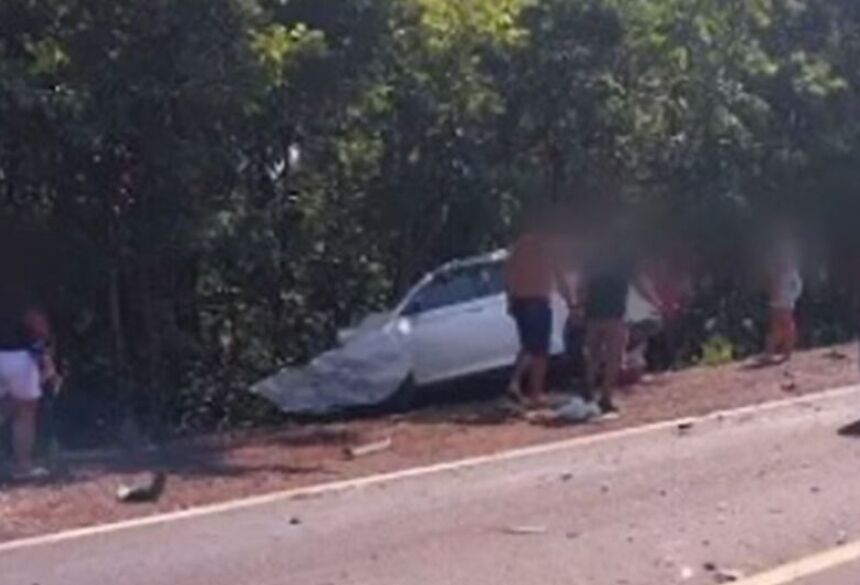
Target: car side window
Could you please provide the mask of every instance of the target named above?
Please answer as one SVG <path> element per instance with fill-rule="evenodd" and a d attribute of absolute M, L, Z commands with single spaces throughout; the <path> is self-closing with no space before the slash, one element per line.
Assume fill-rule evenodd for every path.
<path fill-rule="evenodd" d="M 477 273 L 479 292 L 481 297 L 492 296 L 504 293 L 504 262 L 493 262 L 477 266 Z"/>
<path fill-rule="evenodd" d="M 464 303 L 481 298 L 498 294 L 503 291 L 502 263 L 489 263 L 479 265 L 457 268 L 437 274 L 426 286 L 419 290 L 406 309 L 405 314 L 410 315 L 424 313 L 446 307 Z"/>

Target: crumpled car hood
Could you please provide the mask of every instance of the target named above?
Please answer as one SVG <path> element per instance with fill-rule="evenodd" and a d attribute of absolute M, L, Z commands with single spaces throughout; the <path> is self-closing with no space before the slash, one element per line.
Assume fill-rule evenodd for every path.
<path fill-rule="evenodd" d="M 360 326 L 343 346 L 321 354 L 304 368 L 288 368 L 252 386 L 251 391 L 270 400 L 286 413 L 322 415 L 357 407 L 380 404 L 392 397 L 408 377 L 412 369 L 412 360 L 405 346 L 402 334 L 393 327 L 374 325 L 370 323 L 366 326 Z"/>

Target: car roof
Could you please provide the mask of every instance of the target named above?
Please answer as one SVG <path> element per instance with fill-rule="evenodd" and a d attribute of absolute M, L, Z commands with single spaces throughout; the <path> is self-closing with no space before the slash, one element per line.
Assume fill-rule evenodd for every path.
<path fill-rule="evenodd" d="M 442 265 L 434 272 L 439 273 L 486 264 L 493 264 L 505 261 L 510 253 L 505 249 L 500 249 L 495 251 L 488 253 L 450 261 Z"/>

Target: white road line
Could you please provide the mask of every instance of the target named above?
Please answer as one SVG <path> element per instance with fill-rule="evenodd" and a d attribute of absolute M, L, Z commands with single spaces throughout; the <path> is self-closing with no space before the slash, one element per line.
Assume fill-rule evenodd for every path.
<path fill-rule="evenodd" d="M 755 576 L 738 581 L 736 585 L 787 585 L 805 578 L 821 574 L 852 562 L 860 560 L 860 540 L 792 562 Z"/>
<path fill-rule="evenodd" d="M 675 429 L 678 425 L 692 420 L 702 422 L 742 418 L 749 415 L 762 414 L 782 409 L 824 402 L 860 393 L 860 386 L 854 385 L 823 392 L 729 410 L 717 412 L 694 419 L 688 417 L 580 437 L 487 455 L 376 475 L 277 492 L 248 498 L 192 508 L 185 510 L 55 533 L 12 541 L 0 544 L 0 554 L 27 548 L 53 544 L 66 541 L 205 516 L 212 515 L 301 498 L 310 497 L 356 489 L 412 478 L 471 468 L 489 464 L 554 453 L 560 451 L 640 436 L 655 432 Z"/>

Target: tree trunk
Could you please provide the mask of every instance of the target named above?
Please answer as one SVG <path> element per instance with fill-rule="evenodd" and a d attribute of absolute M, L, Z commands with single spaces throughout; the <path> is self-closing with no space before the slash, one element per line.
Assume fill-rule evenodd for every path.
<path fill-rule="evenodd" d="M 140 253 L 141 257 L 138 263 L 137 276 L 140 314 L 143 337 L 143 357 L 145 365 L 145 379 L 143 387 L 148 414 L 154 431 L 159 435 L 163 429 L 164 397 L 161 380 L 162 362 L 162 347 L 160 330 L 157 324 L 157 316 L 153 301 L 154 292 L 151 275 L 152 275 L 151 260 L 146 251 Z"/>

